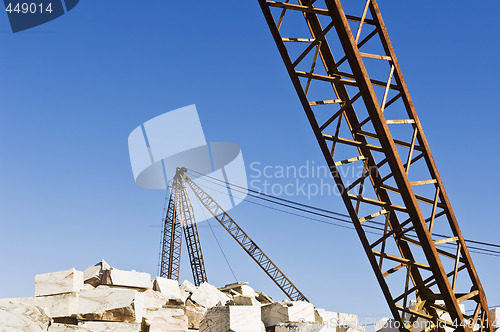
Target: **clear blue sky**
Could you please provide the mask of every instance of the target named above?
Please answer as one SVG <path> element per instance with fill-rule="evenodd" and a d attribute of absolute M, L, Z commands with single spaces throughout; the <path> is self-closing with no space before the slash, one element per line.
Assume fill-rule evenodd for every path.
<path fill-rule="evenodd" d="M 175 2 L 149 1 L 133 4 L 115 0 L 84 0 L 69 13 L 45 25 L 12 35 L 5 12 L 0 14 L 0 122 L 0 193 L 1 257 L 0 297 L 33 296 L 34 274 L 74 268 L 83 269 L 104 257 L 113 267 L 157 273 L 161 221 L 165 192 L 142 190 L 134 184 L 127 149 L 127 136 L 136 126 L 157 115 L 182 106 L 196 103 L 208 141 L 228 141 L 240 144 L 247 166 L 256 161 L 266 165 L 302 165 L 308 161 L 321 165 L 323 159 L 256 1 Z M 416 107 L 465 238 L 499 243 L 500 226 L 496 208 L 499 203 L 497 165 L 499 68 L 496 61 L 499 51 L 498 1 L 378 1 Z M 352 230 L 329 226 L 245 203 L 230 212 L 316 306 L 372 318 L 390 314 L 356 235 Z M 240 281 L 249 281 L 253 287 L 281 299 L 283 295 L 219 226 L 214 229 Z M 234 281 L 207 226 L 201 223 L 200 230 L 210 283 L 221 285 Z M 491 305 L 500 304 L 499 257 L 472 255 Z M 339 198 L 322 197 L 311 201 L 300 195 L 292 199 L 343 212 L 345 208 Z M 186 263 L 180 277 L 191 278 Z"/>

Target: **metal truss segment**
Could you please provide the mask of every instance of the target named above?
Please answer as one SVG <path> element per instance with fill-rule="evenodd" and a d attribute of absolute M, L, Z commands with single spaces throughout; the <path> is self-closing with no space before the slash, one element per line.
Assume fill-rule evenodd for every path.
<path fill-rule="evenodd" d="M 431 324 L 428 330 L 445 331 L 440 325 L 439 311 L 448 311 L 453 321 L 462 322 L 467 317 L 459 310 L 458 301 L 479 301 L 475 318 L 483 321 L 481 328 L 491 332 L 485 295 L 447 197 L 415 110 L 379 10 L 376 0 L 366 0 L 362 15 L 349 15 L 344 12 L 340 0 L 326 0 L 320 1 L 298 0 L 293 4 L 281 4 L 274 1 L 259 0 L 260 5 L 293 84 L 347 209 L 394 318 L 404 329 L 418 317 L 428 319 Z M 270 7 L 287 8 L 302 12 L 305 22 L 301 38 L 308 30 L 312 41 L 293 63 L 283 39 L 295 36 L 281 36 Z M 368 74 L 364 59 L 374 59 L 388 63 L 387 75 L 382 79 Z M 348 180 L 338 168 L 360 160 L 364 162 L 362 175 Z M 373 222 L 385 216 L 383 233 L 374 239 L 371 230 L 369 239 L 365 227 L 373 228 Z M 388 284 L 385 278 L 399 271 L 406 271 L 404 285 Z M 407 114 L 397 119 L 385 119 L 391 115 L 397 101 Z M 432 231 L 438 221 L 441 229 L 446 228 L 446 239 L 436 239 Z M 309 83 L 314 80 L 331 84 L 331 94 L 325 94 L 324 84 L 319 90 Z M 359 50 L 369 42 L 378 44 L 383 53 Z M 414 173 L 431 175 L 428 180 L 410 181 L 408 177 Z M 454 259 L 453 271 L 445 272 L 442 258 Z M 456 243 L 456 253 L 438 249 L 435 245 L 448 245 Z M 382 270 L 384 260 L 395 261 L 400 264 L 386 271 Z M 468 285 L 473 289 L 465 295 L 457 292 L 458 285 Z M 403 130 L 410 140 L 395 139 L 396 130 Z M 296 69 L 296 65 L 307 66 L 307 61 L 312 61 L 310 73 Z M 363 38 L 363 29 L 368 23 L 374 28 Z M 359 151 L 359 158 L 345 152 L 353 147 Z M 445 302 L 444 309 L 434 304 L 437 296 Z M 327 107 L 331 113 L 322 124 L 318 124 L 318 115 L 324 120 Z M 385 88 L 380 101 L 375 92 L 378 87 Z M 469 326 L 457 326 L 456 331 L 473 331 Z M 323 65 L 326 75 L 317 75 L 319 63 Z M 355 31 L 350 30 L 352 21 L 360 22 Z M 410 306 L 410 296 L 415 298 L 416 307 Z M 306 57 L 316 46 L 315 57 Z M 387 246 L 390 237 L 394 239 L 395 246 Z M 333 24 L 336 37 L 323 32 L 333 30 Z M 377 215 L 381 208 L 390 213 Z M 420 201 L 430 205 L 433 211 L 425 205 L 419 206 Z M 432 275 L 424 280 L 421 272 Z M 280 16 L 280 27 L 287 22 Z M 326 22 L 328 29 L 323 29 L 321 22 Z M 314 93 L 314 102 L 307 98 Z M 367 193 L 364 189 L 370 187 L 374 190 Z M 346 131 L 350 132 L 353 137 L 346 137 Z M 342 48 L 331 48 L 340 43 Z M 419 190 L 420 195 L 415 194 L 416 186 Z M 357 188 L 356 194 L 348 192 Z M 336 62 L 334 54 L 341 60 Z M 333 37 L 336 43 L 330 43 Z M 380 245 L 380 251 L 374 249 Z"/>
<path fill-rule="evenodd" d="M 212 215 L 221 225 L 265 272 L 286 295 L 292 300 L 299 301 L 299 300 L 306 301 L 308 300 L 259 247 L 219 205 L 216 201 L 202 189 L 184 173 L 182 173 L 183 182 L 186 182 L 193 192 L 197 197 L 209 211 Z"/>

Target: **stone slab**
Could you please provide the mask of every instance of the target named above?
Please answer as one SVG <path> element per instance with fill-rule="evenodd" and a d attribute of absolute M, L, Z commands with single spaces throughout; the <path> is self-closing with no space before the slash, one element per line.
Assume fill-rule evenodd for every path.
<path fill-rule="evenodd" d="M 206 308 L 198 306 L 186 304 L 185 309 L 185 313 L 187 317 L 188 321 L 188 328 L 191 329 L 198 329 L 200 328 L 200 324 L 207 310 Z"/>
<path fill-rule="evenodd" d="M 191 294 L 196 290 L 196 286 L 187 280 L 185 280 L 180 286 L 180 290 L 184 291 L 190 294 Z"/>
<path fill-rule="evenodd" d="M 492 327 L 496 329 L 496 328 L 500 328 L 500 308 L 496 308 L 489 310 L 490 318 Z"/>
<path fill-rule="evenodd" d="M 394 319 L 393 319 L 385 317 L 380 320 L 376 322 L 374 328 L 375 332 L 399 332 L 399 330 L 396 326 Z"/>
<path fill-rule="evenodd" d="M 246 305 L 259 306 L 259 308 L 262 304 L 257 300 L 255 296 L 241 295 L 235 295 L 237 296 L 233 296 L 232 302 L 233 300 L 234 305 Z"/>
<path fill-rule="evenodd" d="M 126 287 L 143 289 L 147 289 L 151 287 L 151 277 L 149 273 L 138 272 L 134 271 L 125 271 L 113 268 L 109 270 L 104 270 L 103 273 L 102 284 L 107 285 L 119 286 Z"/>
<path fill-rule="evenodd" d="M 319 331 L 322 332 L 337 332 L 338 322 L 338 313 L 334 312 L 327 311 L 323 309 L 315 309 L 315 319 L 318 324 L 320 324 L 321 327 Z"/>
<path fill-rule="evenodd" d="M 55 295 L 34 297 L 24 298 L 19 298 L 5 299 L 14 302 L 32 306 L 36 306 L 42 308 L 46 314 L 48 316 L 52 318 L 65 317 L 69 317 L 76 314 L 78 309 L 78 305 L 79 293 L 67 293 L 65 294 L 61 294 Z"/>
<path fill-rule="evenodd" d="M 320 324 L 316 322 L 311 323 L 307 323 L 303 322 L 304 323 L 282 323 L 275 326 L 267 330 L 274 332 L 319 332 L 321 328 Z"/>
<path fill-rule="evenodd" d="M 264 330 L 261 320 L 261 315 L 260 308 L 255 306 L 218 306 L 208 309 L 208 310 L 200 325 L 200 332 L 256 332 Z"/>
<path fill-rule="evenodd" d="M 78 310 L 77 315 L 80 320 L 102 321 L 141 322 L 143 316 L 144 294 L 132 289 L 127 289 L 117 288 L 101 285 L 93 289 L 88 289 L 81 292 L 79 297 Z"/>
<path fill-rule="evenodd" d="M 264 293 L 262 292 L 257 292 L 256 296 L 257 300 L 263 304 L 270 304 L 274 303 L 273 299 Z"/>
<path fill-rule="evenodd" d="M 46 331 L 50 322 L 50 318 L 40 308 L 10 301 L 0 300 L 0 326 L 2 332 L 37 332 Z"/>
<path fill-rule="evenodd" d="M 84 283 L 86 284 L 90 284 L 95 287 L 102 283 L 103 271 L 108 270 L 112 269 L 111 268 L 107 262 L 103 259 L 100 260 L 102 261 L 88 268 L 83 271 L 83 275 Z"/>
<path fill-rule="evenodd" d="M 71 332 L 75 331 L 84 332 L 141 332 L 141 323 L 108 322 L 88 322 L 82 322 L 77 325 L 59 324 L 56 323 L 51 325 L 48 330 L 48 332 Z"/>
<path fill-rule="evenodd" d="M 190 299 L 197 304 L 206 308 L 210 308 L 219 304 L 224 305 L 231 299 L 227 295 L 220 291 L 214 286 L 210 284 L 206 283 L 202 283 L 201 285 L 197 287 L 191 295 Z"/>
<path fill-rule="evenodd" d="M 353 328 L 358 326 L 358 316 L 353 314 L 339 313 L 338 314 L 338 323 L 339 327 L 343 327 L 343 329 L 341 332 L 349 330 L 347 329 L 349 328 Z"/>
<path fill-rule="evenodd" d="M 69 270 L 35 275 L 35 296 L 56 295 L 56 294 L 71 293 L 71 292 L 76 293 L 80 291 L 83 287 L 83 272 L 73 268 Z"/>
<path fill-rule="evenodd" d="M 167 305 L 168 299 L 161 293 L 157 291 L 150 289 L 149 289 L 141 293 L 144 295 L 144 309 L 155 310 L 159 309 Z"/>
<path fill-rule="evenodd" d="M 237 283 L 229 284 L 218 289 L 224 292 L 226 292 L 233 291 L 241 295 L 251 296 L 255 296 L 257 294 L 256 293 L 252 287 L 248 286 L 248 282 L 244 282 L 242 283 Z"/>
<path fill-rule="evenodd" d="M 144 318 L 145 318 L 145 322 L 149 327 L 149 332 L 161 332 L 165 331 L 174 332 L 183 332 L 187 331 L 188 327 L 188 319 L 184 312 L 184 310 L 179 308 L 162 308 L 157 310 L 146 310 Z"/>
<path fill-rule="evenodd" d="M 300 301 L 283 301 L 267 305 L 262 306 L 262 320 L 266 327 L 277 325 L 281 323 L 298 322 L 308 322 L 315 323 L 315 314 L 314 307 L 311 303 Z"/>
<path fill-rule="evenodd" d="M 173 302 L 183 303 L 186 301 L 181 296 L 180 288 L 177 280 L 174 280 L 160 277 L 156 277 L 154 284 L 154 290 L 161 292 L 167 299 Z"/>

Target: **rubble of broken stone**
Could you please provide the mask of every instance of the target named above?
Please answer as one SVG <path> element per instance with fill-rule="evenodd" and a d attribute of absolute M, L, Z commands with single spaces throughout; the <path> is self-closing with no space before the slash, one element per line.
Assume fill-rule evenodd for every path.
<path fill-rule="evenodd" d="M 185 332 L 189 331 L 212 332 L 281 332 L 289 331 L 302 332 L 364 332 L 364 328 L 358 325 L 358 316 L 332 312 L 315 308 L 311 303 L 299 301 L 286 301 L 276 302 L 264 293 L 255 291 L 246 283 L 235 283 L 219 288 L 207 283 L 196 286 L 185 280 L 180 286 L 177 281 L 159 277 L 152 280 L 150 274 L 133 271 L 125 271 L 114 268 L 103 261 L 83 271 L 70 270 L 38 275 L 35 278 L 35 296 L 27 298 L 14 298 L 0 300 L 0 325 L 3 331 L 47 331 L 54 332 L 87 331 L 153 332 L 160 331 Z"/>

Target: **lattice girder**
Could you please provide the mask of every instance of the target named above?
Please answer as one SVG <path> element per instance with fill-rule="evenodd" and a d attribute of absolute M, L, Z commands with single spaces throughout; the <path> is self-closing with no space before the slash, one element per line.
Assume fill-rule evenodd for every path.
<path fill-rule="evenodd" d="M 362 243 L 392 313 L 402 330 L 412 328 L 411 324 L 419 318 L 427 322 L 431 329 L 440 330 L 447 326 L 466 331 L 490 329 L 486 298 L 441 180 L 396 58 L 378 7 L 376 0 L 366 0 L 359 9 L 360 16 L 346 15 L 339 0 L 307 1 L 298 0 L 281 2 L 258 0 L 295 88 Z M 474 304 L 474 314 L 469 316 L 461 312 L 461 302 Z M 359 164 L 360 173 L 350 175 L 345 169 Z M 387 268 L 383 265 L 387 262 L 393 262 Z"/>

